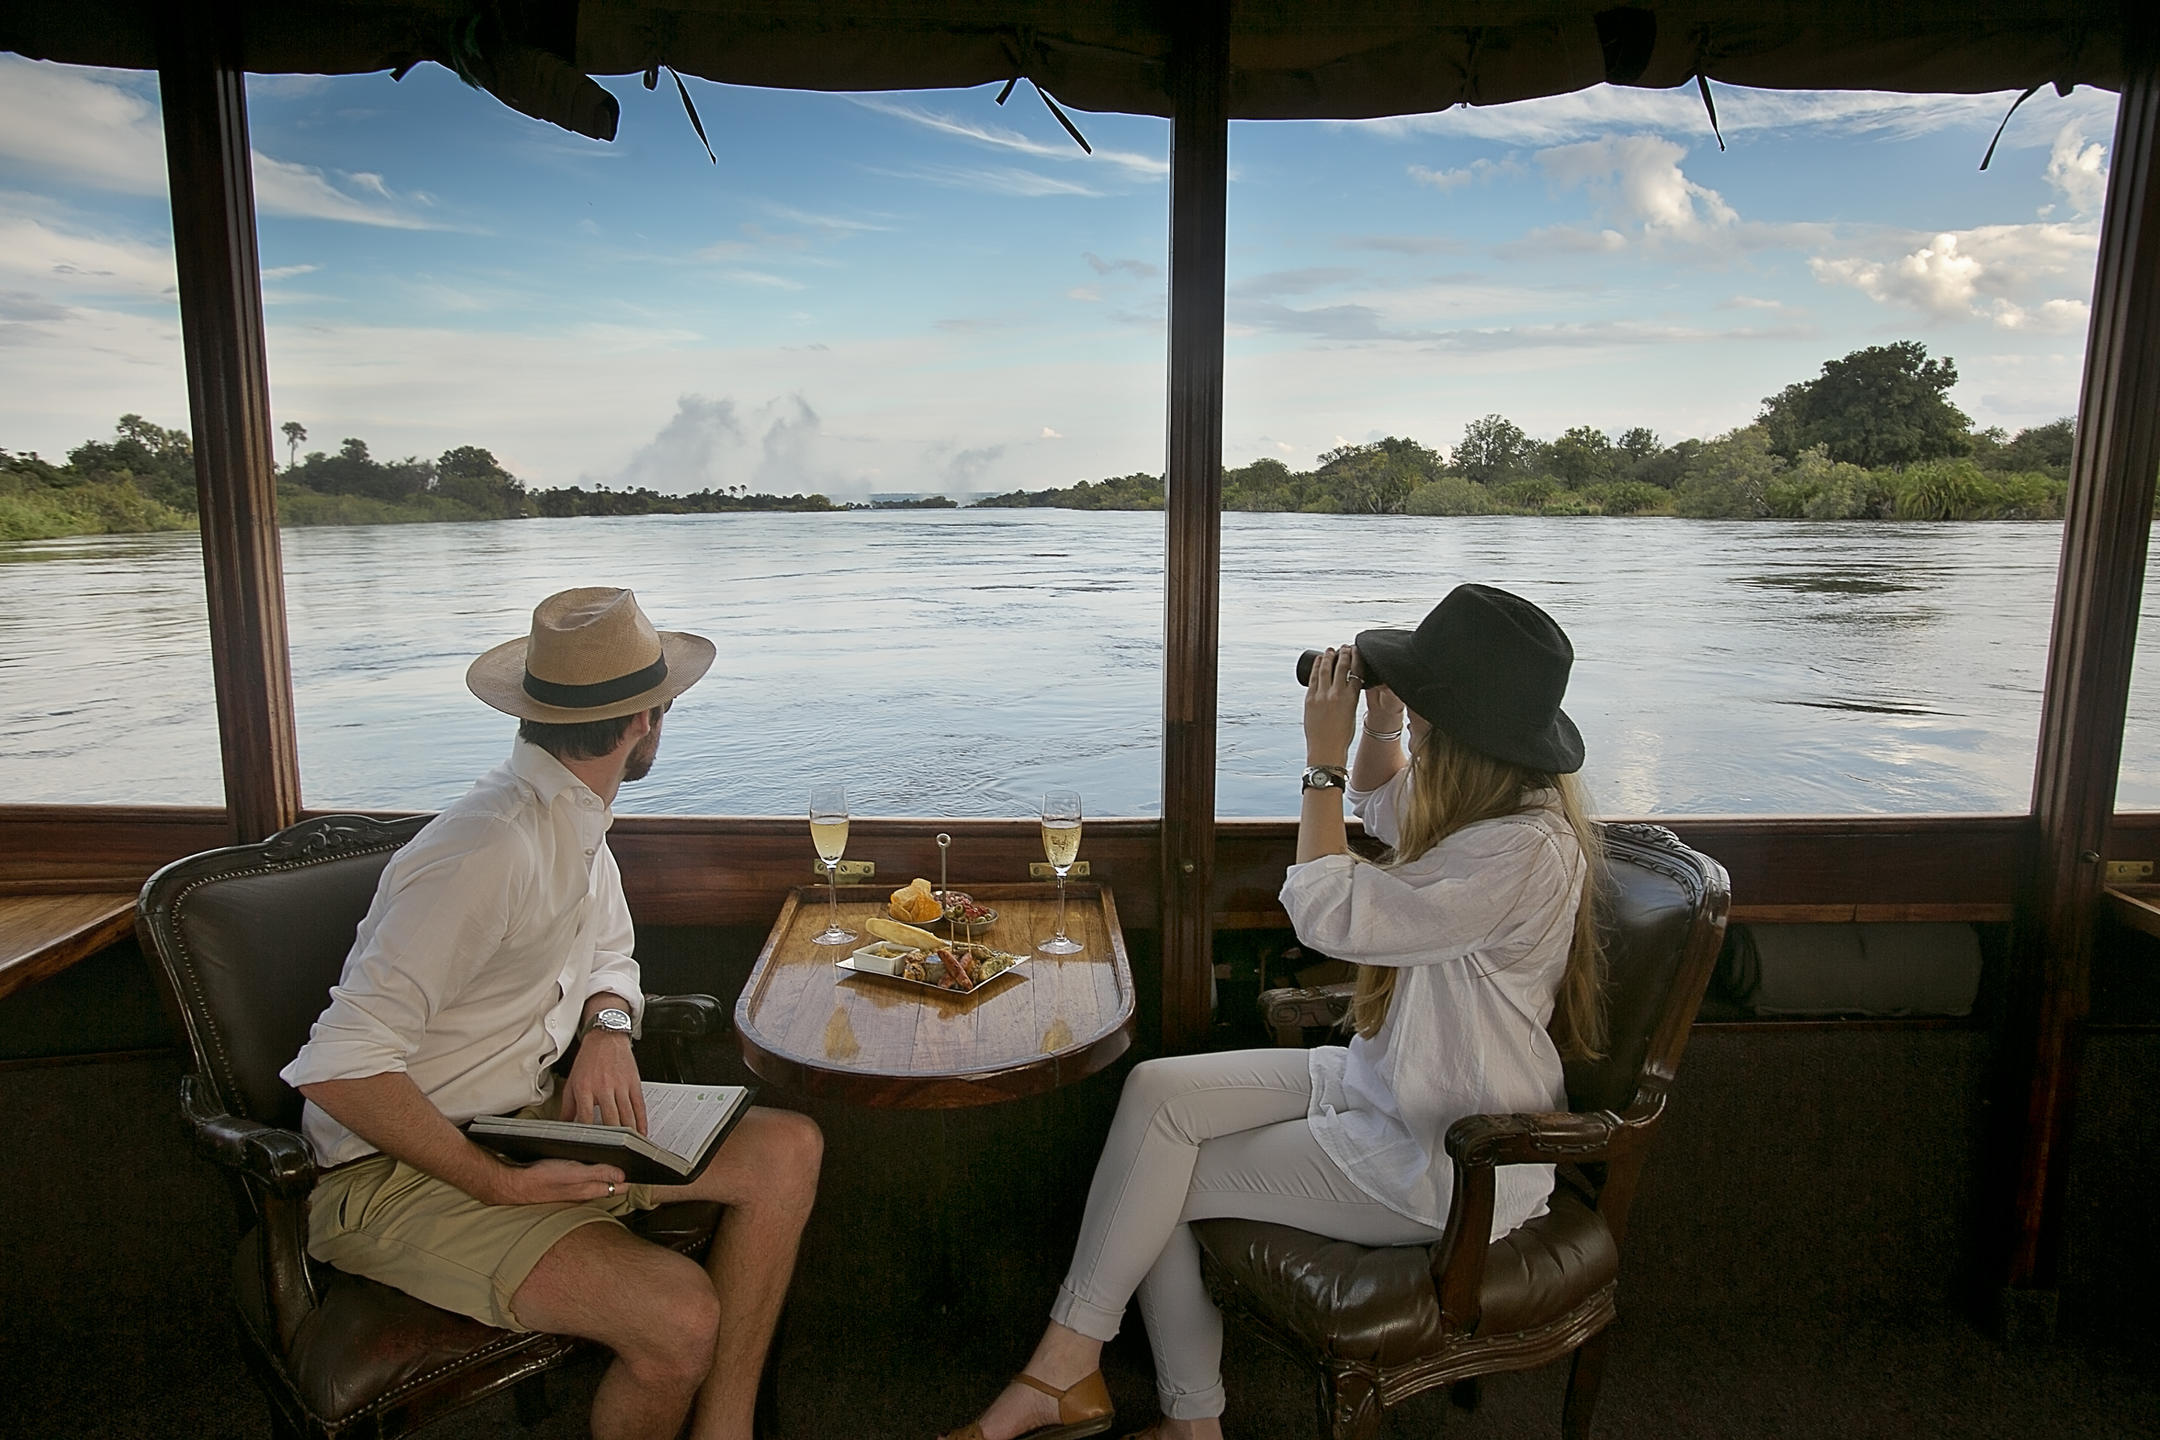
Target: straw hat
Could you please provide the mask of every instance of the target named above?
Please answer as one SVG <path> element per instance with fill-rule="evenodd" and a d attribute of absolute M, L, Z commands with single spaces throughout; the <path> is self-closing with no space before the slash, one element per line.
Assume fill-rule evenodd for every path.
<path fill-rule="evenodd" d="M 1572 646 L 1556 622 L 1532 602 L 1493 586 L 1459 585 L 1414 630 L 1368 630 L 1355 637 L 1357 653 L 1370 678 L 1389 686 L 1407 707 L 1452 738 L 1486 754 L 1538 771 L 1567 774 L 1579 770 L 1584 760 L 1583 738 L 1561 706 L 1573 658 Z"/>
<path fill-rule="evenodd" d="M 559 724 L 616 718 L 661 705 L 681 694 L 703 676 L 716 656 L 712 642 L 694 634 L 655 631 L 628 589 L 596 587 L 565 590 L 545 599 L 535 608 L 529 636 L 499 644 L 476 659 L 467 670 L 467 687 L 487 705 L 520 718 Z"/>

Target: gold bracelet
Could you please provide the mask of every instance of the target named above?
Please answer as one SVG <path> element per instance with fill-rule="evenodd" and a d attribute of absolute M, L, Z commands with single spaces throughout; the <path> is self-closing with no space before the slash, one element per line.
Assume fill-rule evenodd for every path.
<path fill-rule="evenodd" d="M 1403 727 L 1399 727 L 1393 731 L 1384 733 L 1371 731 L 1369 727 L 1361 727 L 1361 733 L 1367 737 L 1378 741 L 1389 742 L 1400 739 L 1404 732 Z"/>

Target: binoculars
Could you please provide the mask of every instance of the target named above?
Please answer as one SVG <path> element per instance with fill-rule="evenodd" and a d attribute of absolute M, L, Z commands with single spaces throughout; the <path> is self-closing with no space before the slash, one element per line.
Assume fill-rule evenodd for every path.
<path fill-rule="evenodd" d="M 1296 678 L 1300 687 L 1309 687 L 1313 670 L 1322 653 L 1318 650 L 1308 650 L 1301 653 L 1296 663 Z M 1367 673 L 1359 673 L 1352 678 L 1360 689 L 1377 679 Z M 1369 662 L 1361 658 L 1361 668 L 1369 668 Z"/>

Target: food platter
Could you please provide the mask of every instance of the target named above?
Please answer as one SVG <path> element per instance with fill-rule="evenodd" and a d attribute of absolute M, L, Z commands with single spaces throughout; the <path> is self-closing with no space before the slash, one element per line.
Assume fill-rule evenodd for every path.
<path fill-rule="evenodd" d="M 935 954 L 926 954 L 921 949 L 881 940 L 865 946 L 835 962 L 836 968 L 955 998 L 979 994 L 1027 963 L 1027 957 L 997 950 L 986 945 L 963 941 L 943 948 L 967 954 L 971 958 L 992 964 L 997 968 L 969 989 L 956 989 L 940 983 L 945 963 Z M 912 978 L 905 971 L 911 957 L 925 973 L 924 978 Z"/>

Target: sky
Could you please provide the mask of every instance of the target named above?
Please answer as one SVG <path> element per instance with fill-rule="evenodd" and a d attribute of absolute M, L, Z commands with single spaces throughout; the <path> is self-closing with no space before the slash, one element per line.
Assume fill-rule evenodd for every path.
<path fill-rule="evenodd" d="M 710 162 L 670 84 L 606 79 L 623 104 L 618 140 L 596 143 L 515 114 L 431 64 L 405 77 L 256 77 L 249 90 L 274 420 L 303 424 L 312 450 L 356 435 L 384 459 L 481 444 L 531 484 L 960 495 L 1162 470 L 1169 124 L 1156 118 L 1070 112 L 1094 150 L 1083 154 L 1029 89 L 840 96 L 687 83 L 718 159 Z M 1858 347 L 1914 338 L 1957 363 L 1955 402 L 1979 423 L 2014 431 L 2074 411 L 2115 102 L 2110 92 L 2038 93 L 2012 117 L 1988 171 L 1977 165 L 2015 95 L 1935 97 L 1717 90 L 1722 153 L 1696 92 L 1603 88 L 1541 101 L 1371 122 L 1237 122 L 1231 129 L 1224 459 L 1310 466 L 1324 449 L 1401 434 L 1449 449 L 1471 419 L 1499 412 L 1540 438 L 1576 425 L 1705 438 L 1750 422 L 1764 397 Z M 174 428 L 187 423 L 155 77 L 0 58 L 0 448 L 59 456 L 131 411 Z"/>

